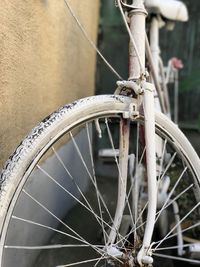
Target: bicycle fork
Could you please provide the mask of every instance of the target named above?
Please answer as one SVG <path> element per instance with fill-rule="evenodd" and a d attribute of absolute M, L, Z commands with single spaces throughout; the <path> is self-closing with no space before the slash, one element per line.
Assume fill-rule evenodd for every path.
<path fill-rule="evenodd" d="M 142 247 L 139 252 L 137 258 L 138 262 L 142 267 L 142 264 L 150 264 L 152 263 L 150 246 L 154 228 L 156 214 L 157 204 L 157 190 L 156 167 L 156 152 L 155 145 L 156 147 L 155 140 L 155 117 L 154 98 L 154 94 L 153 85 L 147 83 L 148 87 L 144 88 L 144 101 L 143 105 L 144 113 L 145 135 L 146 153 L 147 184 L 148 186 L 148 210 L 144 236 L 143 240 Z"/>
<path fill-rule="evenodd" d="M 143 4 L 143 0 L 133 0 L 133 4 L 134 8 L 129 12 L 129 17 L 130 29 L 132 37 L 130 43 L 130 52 L 129 59 L 130 63 L 129 80 L 136 81 L 136 83 L 143 87 L 143 102 L 144 118 L 145 134 L 146 156 L 147 181 L 148 189 L 148 205 L 147 220 L 143 239 L 141 248 L 137 256 L 137 260 L 140 266 L 144 264 L 150 265 L 152 262 L 150 247 L 154 228 L 156 214 L 157 202 L 157 189 L 156 170 L 155 127 L 155 116 L 154 93 L 155 88 L 153 84 L 148 83 L 144 81 L 146 77 L 145 68 L 145 29 L 146 11 Z M 138 58 L 139 55 L 140 61 Z"/>
<path fill-rule="evenodd" d="M 155 127 L 155 119 L 154 96 L 154 85 L 144 82 L 144 93 L 143 91 L 144 97 L 143 103 L 144 117 L 145 136 L 146 158 L 147 183 L 148 193 L 148 209 L 145 230 L 142 242 L 142 245 L 137 255 L 137 261 L 140 266 L 147 265 L 151 265 L 153 261 L 151 251 L 151 241 L 153 233 L 155 222 L 156 213 L 157 205 L 157 187 L 156 170 Z M 118 198 L 115 216 L 113 223 L 112 228 L 110 232 L 107 245 L 112 247 L 115 242 L 119 229 L 121 225 L 125 206 L 128 200 L 126 192 L 127 188 L 128 165 L 129 151 L 129 142 L 130 122 L 132 115 L 129 110 L 128 114 L 124 114 L 124 118 L 121 119 L 120 124 L 120 137 L 119 156 L 118 171 L 119 175 L 118 180 Z M 118 251 L 114 256 L 123 257 L 122 252 Z M 134 263 L 129 262 L 129 267 L 135 266 Z M 136 228 L 136 225 L 132 226 Z"/>
<path fill-rule="evenodd" d="M 129 62 L 130 62 L 129 81 L 124 82 L 128 84 L 132 83 L 133 87 L 132 89 L 139 89 L 139 94 L 141 94 L 141 87 L 143 92 L 143 102 L 144 118 L 145 134 L 146 156 L 147 181 L 148 189 L 148 207 L 147 218 L 142 245 L 136 257 L 139 266 L 147 265 L 151 265 L 153 261 L 151 257 L 151 241 L 153 233 L 155 221 L 157 204 L 157 191 L 156 168 L 155 130 L 155 118 L 154 95 L 154 85 L 150 84 L 145 81 L 146 76 L 145 69 L 145 24 L 146 12 L 142 0 L 134 0 L 133 3 L 134 8 L 129 12 L 129 20 L 131 36 Z M 128 120 L 122 119 L 122 129 L 124 129 L 123 124 L 127 126 L 125 131 L 121 130 L 120 151 L 119 175 L 118 202 L 114 222 L 109 238 L 109 243 L 113 244 L 117 234 L 116 232 L 122 222 L 122 218 L 126 201 L 127 164 L 128 160 L 129 134 L 129 125 Z M 129 262 L 129 266 L 135 266 L 134 259 L 133 263 Z"/>
<path fill-rule="evenodd" d="M 157 202 L 157 191 L 156 168 L 155 129 L 155 117 L 154 94 L 154 85 L 146 82 L 145 80 L 146 76 L 145 69 L 145 38 L 146 34 L 145 29 L 146 11 L 142 0 L 133 0 L 132 3 L 134 7 L 129 13 L 129 19 L 131 35 L 130 42 L 130 52 L 129 59 L 130 63 L 129 80 L 136 81 L 136 83 L 143 87 L 143 102 L 144 118 L 145 134 L 146 156 L 146 161 L 148 193 L 148 207 L 147 218 L 144 235 L 141 248 L 137 255 L 137 260 L 140 266 L 144 264 L 151 265 L 153 261 L 151 257 L 151 252 L 150 248 L 154 227 L 156 214 Z"/>

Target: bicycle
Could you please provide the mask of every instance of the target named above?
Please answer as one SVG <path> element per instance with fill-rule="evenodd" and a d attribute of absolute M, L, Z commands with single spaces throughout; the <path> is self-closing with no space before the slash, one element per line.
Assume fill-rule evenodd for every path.
<path fill-rule="evenodd" d="M 196 153 L 184 135 L 172 121 L 160 112 L 155 112 L 154 101 L 154 84 L 150 82 L 150 77 L 145 68 L 145 22 L 147 13 L 142 0 L 128 2 L 116 0 L 131 39 L 130 58 L 130 72 L 128 81 L 119 81 L 116 94 L 95 96 L 82 99 L 61 108 L 42 121 L 22 142 L 7 162 L 1 175 L 0 212 L 1 245 L 0 250 L 0 266 L 37 266 L 83 266 L 156 266 L 159 258 L 168 265 L 168 260 L 199 264 L 200 262 L 198 239 L 200 227 L 199 216 L 199 192 L 200 162 Z M 116 178 L 110 179 L 106 168 L 103 176 L 98 177 L 96 173 L 97 152 L 94 148 L 97 140 L 103 148 L 109 145 L 116 165 L 109 170 Z M 166 99 L 159 90 L 160 86 L 149 52 L 150 69 L 160 97 L 159 108 L 166 113 Z M 166 3 L 174 3 L 173 10 L 179 10 L 179 4 L 184 8 L 180 2 L 170 0 L 162 3 L 164 8 Z M 50 260 L 44 263 L 45 255 L 37 251 L 49 250 Z M 153 2 L 159 11 L 161 1 Z M 155 131 L 158 139 L 160 144 L 155 142 Z M 152 7 L 148 0 L 146 4 L 148 8 Z M 71 156 L 75 164 L 69 164 Z M 148 52 L 148 44 L 146 40 L 146 52 Z M 129 19 L 130 28 L 126 25 Z M 53 233 L 59 234 L 50 238 Z"/>

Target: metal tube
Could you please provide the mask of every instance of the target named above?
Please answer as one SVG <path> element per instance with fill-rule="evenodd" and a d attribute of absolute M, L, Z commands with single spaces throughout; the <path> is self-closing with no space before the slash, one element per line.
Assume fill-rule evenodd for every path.
<path fill-rule="evenodd" d="M 149 200 L 148 209 L 148 214 L 146 227 L 145 232 L 144 241 L 143 239 L 144 245 L 150 245 L 151 239 L 153 231 L 155 219 L 157 200 L 157 191 L 156 168 L 156 156 L 155 129 L 155 123 L 154 100 L 154 92 L 147 90 L 145 90 L 144 97 L 145 119 L 145 129 L 146 151 L 147 172 L 148 180 L 148 196 Z"/>
<path fill-rule="evenodd" d="M 150 46 L 153 60 L 156 76 L 159 77 L 159 57 L 160 53 L 159 42 L 159 23 L 157 18 L 155 17 L 154 17 L 151 22 L 150 35 Z"/>
<path fill-rule="evenodd" d="M 149 63 L 151 67 L 152 76 L 153 78 L 156 89 L 157 92 L 160 100 L 161 110 L 165 115 L 166 113 L 166 109 L 164 100 L 161 88 L 159 83 L 158 78 L 156 75 L 154 67 L 153 60 L 150 49 L 149 43 L 146 35 L 146 41 L 145 39 L 146 47 L 146 53 Z"/>
<path fill-rule="evenodd" d="M 175 75 L 174 88 L 174 121 L 177 125 L 178 123 L 178 118 L 179 102 L 178 96 L 179 90 L 179 82 L 178 75 L 178 71 L 176 68 L 174 75 Z"/>
<path fill-rule="evenodd" d="M 128 171 L 128 163 L 129 143 L 130 125 L 130 121 L 126 119 L 121 119 L 120 124 L 120 131 L 119 156 L 119 160 L 118 173 L 119 171 L 118 178 L 118 197 L 117 202 L 116 211 L 114 219 L 113 226 L 110 232 L 108 240 L 108 244 L 111 245 L 113 244 L 116 238 L 117 232 L 117 230 L 119 230 L 121 223 L 123 215 L 125 205 L 126 197 L 127 179 Z"/>
<path fill-rule="evenodd" d="M 140 60 L 142 64 L 142 69 L 145 70 L 145 22 L 147 13 L 142 2 L 144 1 L 134 1 L 133 5 L 139 8 L 135 8 L 129 12 L 130 23 L 130 27 L 131 33 L 134 38 L 135 44 L 139 54 Z M 130 42 L 129 53 L 129 80 L 136 80 L 140 79 L 142 74 L 141 71 L 141 67 L 139 63 L 139 61 L 132 42 Z"/>
<path fill-rule="evenodd" d="M 148 180 L 148 208 L 147 219 L 143 241 L 142 247 L 138 254 L 137 260 L 142 267 L 143 260 L 147 253 L 147 251 L 150 246 L 154 228 L 156 212 L 157 204 L 157 191 L 156 168 L 156 154 L 155 131 L 155 120 L 154 97 L 154 91 L 149 88 L 145 88 L 144 97 L 144 107 L 145 129 L 146 155 L 147 174 Z"/>

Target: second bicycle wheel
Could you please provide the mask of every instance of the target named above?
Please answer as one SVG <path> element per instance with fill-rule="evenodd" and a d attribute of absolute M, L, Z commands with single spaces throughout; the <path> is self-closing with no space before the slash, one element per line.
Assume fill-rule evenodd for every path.
<path fill-rule="evenodd" d="M 129 154 L 128 175 L 124 211 L 119 228 L 113 222 L 116 211 L 118 196 L 118 179 L 120 172 L 118 161 L 119 139 L 119 125 L 125 111 L 129 111 L 129 106 L 133 99 L 120 96 L 97 96 L 80 100 L 62 108 L 47 118 L 35 128 L 22 142 L 8 161 L 1 175 L 1 187 L 0 204 L 1 228 L 0 267 L 7 267 L 16 266 L 25 267 L 38 266 L 42 267 L 69 266 L 135 266 L 136 256 L 141 245 L 145 227 L 148 204 L 148 193 L 146 171 L 146 160 L 143 118 L 142 114 L 136 119 L 131 122 L 129 144 Z M 153 266 L 157 266 L 162 262 L 169 266 L 173 260 L 194 262 L 198 263 L 199 253 L 191 248 L 197 243 L 200 232 L 199 209 L 199 188 L 200 166 L 198 157 L 187 140 L 177 127 L 164 116 L 159 114 L 156 117 L 156 133 L 162 140 L 162 153 L 157 155 L 158 203 L 156 221 L 152 242 L 152 250 L 154 261 Z M 108 238 L 111 231 L 116 232 L 116 238 L 112 244 L 108 243 Z"/>

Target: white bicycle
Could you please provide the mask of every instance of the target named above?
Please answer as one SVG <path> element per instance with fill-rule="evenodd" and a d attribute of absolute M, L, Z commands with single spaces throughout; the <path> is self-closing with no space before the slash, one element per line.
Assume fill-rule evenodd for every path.
<path fill-rule="evenodd" d="M 200 265 L 200 247 L 199 243 L 200 229 L 200 162 L 196 153 L 184 135 L 172 121 L 159 110 L 168 114 L 165 80 L 159 81 L 159 51 L 155 49 L 158 45 L 158 27 L 161 17 L 172 20 L 187 20 L 187 9 L 180 1 L 172 0 L 160 1 L 162 0 L 145 1 L 145 8 L 142 0 L 125 1 L 117 0 L 117 5 L 121 13 L 130 36 L 130 70 L 129 77 L 126 81 L 119 80 L 115 95 L 103 95 L 84 98 L 61 108 L 42 121 L 22 142 L 7 162 L 1 176 L 0 207 L 0 228 L 1 234 L 0 267 L 18 266 L 22 267 L 35 266 L 130 266 L 157 266 L 161 264 L 172 266 L 173 262 Z M 149 47 L 145 32 L 145 22 L 147 14 L 146 7 L 151 17 L 151 32 L 152 40 Z M 98 168 L 100 160 L 98 156 L 109 158 L 111 162 L 104 167 L 99 175 Z M 145 50 L 150 68 L 146 71 L 145 62 Z M 66 5 L 73 16 L 77 20 L 67 0 Z M 81 30 L 87 36 L 86 32 L 78 21 Z M 97 152 L 96 145 L 104 149 Z M 153 101 L 157 98 L 155 87 L 160 100 Z"/>

